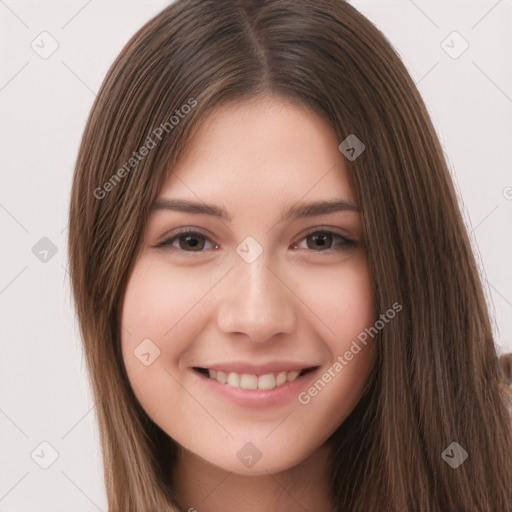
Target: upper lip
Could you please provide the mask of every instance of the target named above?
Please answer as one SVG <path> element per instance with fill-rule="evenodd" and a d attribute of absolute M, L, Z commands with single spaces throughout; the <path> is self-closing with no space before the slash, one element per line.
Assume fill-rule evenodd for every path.
<path fill-rule="evenodd" d="M 258 375 L 263 375 L 271 373 L 277 373 L 283 371 L 289 371 L 311 369 L 319 366 L 304 362 L 282 361 L 274 361 L 259 365 L 243 362 L 223 362 L 200 365 L 195 365 L 194 368 L 200 368 L 221 371 L 228 373 L 232 372 L 240 374 Z"/>

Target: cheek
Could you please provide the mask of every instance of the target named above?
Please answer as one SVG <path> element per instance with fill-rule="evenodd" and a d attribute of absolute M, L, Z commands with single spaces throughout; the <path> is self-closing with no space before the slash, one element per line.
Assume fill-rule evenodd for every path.
<path fill-rule="evenodd" d="M 322 332 L 325 341 L 333 353 L 338 354 L 345 351 L 355 337 L 375 321 L 375 315 L 373 291 L 365 258 L 354 258 L 350 263 L 335 271 L 331 267 L 316 273 L 313 278 L 305 282 L 301 295 L 305 297 L 308 304 L 317 316 L 315 323 L 319 326 L 318 332 Z"/>
<path fill-rule="evenodd" d="M 202 310 L 198 305 L 204 295 L 209 279 L 193 278 L 185 269 L 172 270 L 162 265 L 141 262 L 134 270 L 129 280 L 124 298 L 121 318 L 124 329 L 122 333 L 123 354 L 127 356 L 132 352 L 141 341 L 147 338 L 154 340 L 159 347 L 163 358 L 175 358 L 187 348 L 186 340 L 194 339 L 194 329 L 199 325 L 198 318 Z M 129 361 L 130 357 L 125 357 L 125 362 Z"/>
<path fill-rule="evenodd" d="M 315 421 L 319 421 L 325 425 L 327 431 L 335 429 L 351 411 L 359 398 L 368 377 L 375 353 L 373 339 L 364 332 L 375 323 L 376 317 L 372 285 L 365 260 L 359 259 L 352 262 L 335 273 L 330 269 L 323 274 L 319 272 L 303 292 L 312 308 L 318 316 L 316 323 L 319 332 L 325 333 L 324 341 L 328 348 L 331 358 L 331 363 L 319 377 L 304 393 L 299 401 L 307 410 L 315 412 Z"/>
<path fill-rule="evenodd" d="M 208 285 L 208 280 L 191 278 L 186 269 L 172 270 L 168 266 L 142 259 L 136 264 L 127 284 L 121 312 L 121 345 L 123 361 L 135 396 L 151 418 L 159 424 L 160 420 L 166 413 L 162 403 L 166 403 L 175 408 L 180 407 L 179 398 L 181 396 L 171 376 L 177 372 L 177 362 L 189 347 L 190 341 L 196 338 L 200 328 L 199 316 L 201 309 L 197 305 L 205 292 L 204 287 Z"/>

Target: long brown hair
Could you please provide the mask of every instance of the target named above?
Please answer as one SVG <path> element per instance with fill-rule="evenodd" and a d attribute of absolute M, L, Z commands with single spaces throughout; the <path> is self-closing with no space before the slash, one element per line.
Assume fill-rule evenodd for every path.
<path fill-rule="evenodd" d="M 364 154 L 346 164 L 360 204 L 376 311 L 384 311 L 398 300 L 404 310 L 375 337 L 377 355 L 371 377 L 357 406 L 329 440 L 332 446 L 332 498 L 337 511 L 512 511 L 512 425 L 506 406 L 511 398 L 496 376 L 496 349 L 479 274 L 440 143 L 423 102 L 408 72 L 384 35 L 352 6 L 341 0 L 177 0 L 135 33 L 109 70 L 90 113 L 77 158 L 69 214 L 69 252 L 71 283 L 93 393 L 96 399 L 109 512 L 164 511 L 178 505 L 169 476 L 176 459 L 176 443 L 151 420 L 135 399 L 121 358 L 119 310 L 126 284 L 140 249 L 149 209 L 190 137 L 207 114 L 220 105 L 268 93 L 305 105 L 329 121 L 340 142 L 353 133 L 365 144 Z M 467 452 L 468 458 L 456 469 L 442 456 L 454 441 Z"/>

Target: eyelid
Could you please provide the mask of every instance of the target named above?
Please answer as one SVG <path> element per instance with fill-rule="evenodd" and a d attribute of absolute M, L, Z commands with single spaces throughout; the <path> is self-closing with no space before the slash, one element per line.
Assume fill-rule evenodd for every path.
<path fill-rule="evenodd" d="M 355 240 L 350 235 L 340 232 L 341 228 L 332 227 L 326 226 L 317 226 L 307 230 L 300 235 L 301 239 L 309 235 L 319 232 L 325 232 L 336 235 L 348 240 L 355 242 Z"/>
<path fill-rule="evenodd" d="M 174 250 L 172 249 L 179 250 L 170 245 L 175 241 L 181 236 L 188 235 L 198 235 L 204 238 L 214 245 L 218 245 L 210 239 L 210 236 L 205 233 L 201 228 L 197 228 L 192 226 L 188 226 L 186 227 L 178 228 L 163 236 L 161 241 L 156 243 L 151 247 L 158 248 Z M 203 251 L 180 251 L 183 252 L 205 252 Z"/>
<path fill-rule="evenodd" d="M 339 232 L 340 228 L 328 227 L 317 226 L 308 230 L 300 235 L 297 242 L 295 242 L 291 245 L 295 246 L 299 244 L 309 236 L 317 233 L 326 234 L 341 238 L 344 241 L 340 245 L 335 245 L 331 248 L 319 251 L 309 250 L 309 252 L 318 253 L 323 253 L 328 254 L 330 253 L 348 249 L 357 246 L 358 244 L 357 240 L 345 234 Z"/>

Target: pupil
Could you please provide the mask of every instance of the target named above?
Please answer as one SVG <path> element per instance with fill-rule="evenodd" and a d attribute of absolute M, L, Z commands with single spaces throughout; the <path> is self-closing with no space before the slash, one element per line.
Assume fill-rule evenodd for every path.
<path fill-rule="evenodd" d="M 328 247 L 329 244 L 325 241 L 326 238 L 330 238 L 330 235 L 326 234 L 321 234 L 319 235 L 313 235 L 312 237 L 317 245 L 317 246 L 324 247 Z"/>
<path fill-rule="evenodd" d="M 185 236 L 185 243 L 189 245 L 190 247 L 195 248 L 199 247 L 201 245 L 199 241 L 198 242 L 198 237 L 197 237 L 193 235 L 187 235 L 189 236 Z"/>

